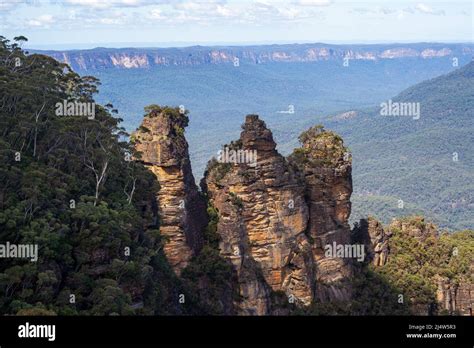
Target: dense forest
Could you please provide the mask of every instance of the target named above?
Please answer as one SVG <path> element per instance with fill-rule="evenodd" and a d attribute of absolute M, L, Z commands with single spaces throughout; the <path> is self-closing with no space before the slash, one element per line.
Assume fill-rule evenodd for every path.
<path fill-rule="evenodd" d="M 119 125 L 121 121 L 112 105 L 95 105 L 95 118 L 56 116 L 55 104 L 62 101 L 91 103 L 100 83 L 94 77 L 80 77 L 66 65 L 46 56 L 27 53 L 21 49 L 24 37 L 16 37 L 13 43 L 1 36 L 0 47 L 0 157 L 0 241 L 20 244 L 37 244 L 39 248 L 38 262 L 20 259 L 3 259 L 0 263 L 0 313 L 5 314 L 99 315 L 207 313 L 210 309 L 200 304 L 192 280 L 178 279 L 170 269 L 162 252 L 157 220 L 149 203 L 158 189 L 156 178 L 139 163 L 131 160 L 132 156 L 139 156 L 124 139 L 127 135 Z M 191 275 L 200 274 L 201 256 L 187 273 Z M 215 279 L 221 275 L 211 267 L 210 271 Z M 220 267 L 214 261 L 213 267 Z"/>
<path fill-rule="evenodd" d="M 39 245 L 39 257 L 36 263 L 28 259 L 6 258 L 0 261 L 0 315 L 159 315 L 234 314 L 226 306 L 226 298 L 233 296 L 232 267 L 220 257 L 215 232 L 217 215 L 211 206 L 208 210 L 209 223 L 204 234 L 206 240 L 200 253 L 195 256 L 179 278 L 173 273 L 162 251 L 163 241 L 160 235 L 160 223 L 153 201 L 159 186 L 154 175 L 134 158 L 141 158 L 128 141 L 128 135 L 120 125 L 121 120 L 113 106 L 95 104 L 94 97 L 101 83 L 95 78 L 88 76 L 81 77 L 64 64 L 44 55 L 28 54 L 21 47 L 27 38 L 17 36 L 12 42 L 0 36 L 0 243 L 35 244 Z M 455 279 L 460 275 L 469 275 L 474 239 L 473 231 L 463 231 L 421 243 L 395 231 L 393 239 L 392 261 L 378 269 L 364 264 L 353 281 L 356 299 L 350 303 L 317 303 L 305 310 L 295 309 L 279 292 L 273 295 L 280 314 L 412 314 L 410 304 L 434 304 L 436 290 L 431 281 L 436 273 Z M 65 102 L 90 103 L 96 108 L 94 118 L 57 116 L 56 104 Z M 460 257 L 454 259 L 449 256 L 456 245 Z M 406 293 L 404 304 L 397 301 L 399 293 Z"/>
<path fill-rule="evenodd" d="M 380 117 L 380 107 L 357 111 L 355 117 L 347 120 L 331 121 L 325 124 L 342 132 L 344 139 L 354 139 L 349 143 L 354 156 L 354 191 L 353 200 L 355 209 L 352 216 L 353 221 L 370 214 L 387 223 L 394 217 L 413 214 L 426 216 L 439 226 L 453 231 L 472 228 L 474 224 L 473 216 L 474 196 L 474 159 L 472 148 L 474 141 L 473 111 L 474 107 L 474 61 L 447 74 L 422 82 L 407 89 L 391 99 L 396 102 L 417 102 L 421 107 L 421 115 L 419 120 L 403 117 Z M 403 209 L 398 206 L 399 200 L 403 200 Z"/>

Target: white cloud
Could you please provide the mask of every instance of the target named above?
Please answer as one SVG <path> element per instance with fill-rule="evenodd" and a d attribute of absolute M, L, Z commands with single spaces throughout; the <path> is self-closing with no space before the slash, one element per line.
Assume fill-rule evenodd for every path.
<path fill-rule="evenodd" d="M 399 10 L 397 14 L 397 18 L 398 20 L 402 20 L 405 19 L 405 11 L 401 10 Z"/>
<path fill-rule="evenodd" d="M 163 15 L 163 11 L 161 9 L 155 8 L 150 11 L 149 16 L 150 19 L 162 19 L 167 18 Z"/>
<path fill-rule="evenodd" d="M 331 0 L 298 0 L 293 3 L 300 6 L 316 7 L 327 6 L 328 6 L 332 4 L 334 2 Z"/>
<path fill-rule="evenodd" d="M 98 9 L 114 8 L 127 7 L 140 7 L 148 5 L 164 3 L 167 1 L 159 1 L 161 0 L 156 1 L 136 0 L 66 0 L 62 3 L 65 5 L 76 6 L 80 6 Z"/>
<path fill-rule="evenodd" d="M 208 24 L 213 22 L 232 21 L 236 23 L 259 24 L 270 21 L 295 21 L 320 15 L 310 8 L 303 9 L 293 6 L 288 6 L 281 2 L 274 2 L 267 0 L 258 0 L 250 3 L 240 2 L 229 3 L 221 0 L 210 0 L 206 1 L 185 1 L 173 4 L 171 8 L 165 9 L 162 7 L 157 7 L 149 13 L 148 18 L 153 19 L 165 20 L 170 23 L 192 22 L 196 22 Z"/>
<path fill-rule="evenodd" d="M 206 1 L 194 1 L 176 2 L 172 5 L 175 9 L 188 11 L 193 12 L 202 12 L 207 11 L 209 15 L 213 15 L 220 7 L 221 9 L 226 7 L 226 2 L 221 0 L 208 0 Z"/>
<path fill-rule="evenodd" d="M 289 5 L 285 5 L 284 2 L 273 2 L 266 0 L 257 1 L 251 6 L 243 11 L 242 17 L 246 23 L 251 23 L 260 24 L 264 22 L 293 21 L 299 21 L 311 18 L 321 17 L 322 13 L 311 6 L 300 7 L 294 2 Z M 321 4 L 321 0 L 316 2 Z"/>
<path fill-rule="evenodd" d="M 162 23 L 168 25 L 179 25 L 188 23 L 201 25 L 226 24 L 232 23 L 238 25 L 261 25 L 276 22 L 295 22 L 317 17 L 322 18 L 322 13 L 316 8 L 330 4 L 333 0 L 293 0 L 286 2 L 282 0 L 254 0 L 250 1 L 232 0 L 60 0 L 43 0 L 53 6 L 65 6 L 64 15 L 55 17 L 49 16 L 38 17 L 32 12 L 31 16 L 22 21 L 23 25 L 37 28 L 46 26 L 50 27 L 74 29 L 84 27 L 91 28 L 95 26 L 114 25 L 130 25 L 151 26 Z M 4 0 L 0 0 L 0 11 L 2 6 Z M 131 8 L 137 9 L 132 13 Z M 115 13 L 121 12 L 120 17 Z"/>
<path fill-rule="evenodd" d="M 413 7 L 408 7 L 401 9 L 397 10 L 392 8 L 382 7 L 377 7 L 369 8 L 365 7 L 353 8 L 350 12 L 365 15 L 395 15 L 399 19 L 404 19 L 406 14 L 415 14 L 416 12 L 424 14 L 435 15 L 445 15 L 445 12 L 441 10 L 435 10 L 429 6 L 421 3 L 420 3 Z"/>
<path fill-rule="evenodd" d="M 434 9 L 427 5 L 422 3 L 420 3 L 415 6 L 415 9 L 421 13 L 433 15 L 445 15 L 445 12 L 441 10 L 435 11 Z"/>
<path fill-rule="evenodd" d="M 397 10 L 391 8 L 383 7 L 368 8 L 364 7 L 365 8 L 355 8 L 350 12 L 361 14 L 368 14 L 381 15 L 379 14 L 385 15 L 389 15 L 397 13 Z"/>
<path fill-rule="evenodd" d="M 111 6 L 110 2 L 109 4 L 108 4 L 102 0 L 66 0 L 64 4 L 66 5 L 83 6 L 93 8 L 107 8 Z"/>
<path fill-rule="evenodd" d="M 0 11 L 9 11 L 14 9 L 16 4 L 13 2 L 8 2 L 0 1 Z"/>
<path fill-rule="evenodd" d="M 236 12 L 231 10 L 230 8 L 222 5 L 218 5 L 216 11 L 217 14 L 223 17 L 228 17 L 226 18 L 232 17 L 236 15 Z"/>
<path fill-rule="evenodd" d="M 417 4 L 415 8 L 419 11 L 425 13 L 431 14 L 433 13 L 433 9 L 430 7 L 424 4 L 420 3 L 421 4 Z"/>
<path fill-rule="evenodd" d="M 26 24 L 31 27 L 48 27 L 55 22 L 54 17 L 51 15 L 41 15 L 37 17 L 36 18 L 27 20 Z"/>
<path fill-rule="evenodd" d="M 121 21 L 117 18 L 101 18 L 100 21 L 101 24 L 111 25 L 115 24 L 119 24 Z"/>
<path fill-rule="evenodd" d="M 284 18 L 288 19 L 289 20 L 298 19 L 296 18 L 300 17 L 301 13 L 300 11 L 294 8 L 280 8 L 279 10 L 279 14 Z"/>
<path fill-rule="evenodd" d="M 396 10 L 389 8 L 381 8 L 380 11 L 381 13 L 386 14 L 392 14 L 397 12 Z"/>

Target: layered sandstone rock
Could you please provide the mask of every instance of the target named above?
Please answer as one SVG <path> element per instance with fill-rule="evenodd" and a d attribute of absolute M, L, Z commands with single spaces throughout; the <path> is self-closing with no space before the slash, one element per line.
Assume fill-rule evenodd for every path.
<path fill-rule="evenodd" d="M 66 63 L 72 67 L 74 71 L 81 70 L 90 70 L 107 68 L 130 69 L 143 69 L 158 66 L 191 66 L 213 64 L 232 64 L 238 59 L 240 63 L 255 64 L 262 64 L 274 62 L 297 62 L 340 61 L 344 59 L 370 61 L 401 59 L 409 57 L 413 59 L 438 59 L 448 56 L 456 57 L 471 56 L 474 50 L 471 44 L 461 44 L 444 48 L 442 44 L 434 44 L 429 47 L 414 47 L 410 44 L 405 45 L 361 46 L 337 46 L 322 44 L 303 44 L 242 47 L 214 47 L 196 46 L 177 50 L 173 48 L 123 48 L 119 49 L 103 48 L 90 50 L 50 51 L 36 52 L 49 55 L 59 61 Z"/>
<path fill-rule="evenodd" d="M 450 314 L 457 314 L 469 316 L 473 316 L 474 298 L 474 284 L 465 279 L 458 283 L 454 282 L 448 278 L 437 275 L 434 277 L 437 287 L 436 295 L 440 308 Z M 471 267 L 471 272 L 474 271 Z"/>
<path fill-rule="evenodd" d="M 375 266 L 382 266 L 387 263 L 390 252 L 389 241 L 392 235 L 390 230 L 385 231 L 382 224 L 374 218 L 370 217 L 367 219 L 361 219 L 357 226 L 353 229 L 352 233 L 353 243 L 363 243 L 366 247 L 366 261 L 371 263 Z"/>
<path fill-rule="evenodd" d="M 309 209 L 309 223 L 307 233 L 313 241 L 312 251 L 315 264 L 317 284 L 317 291 L 316 295 L 320 301 L 345 300 L 350 299 L 351 292 L 349 283 L 342 284 L 352 275 L 351 260 L 346 257 L 325 257 L 325 247 L 329 245 L 351 245 L 350 228 L 348 222 L 351 209 L 350 197 L 352 193 L 351 157 L 344 146 L 341 138 L 333 132 L 325 131 L 320 126 L 316 126 L 303 133 L 300 137 L 302 147 L 295 150 L 290 159 L 304 174 L 305 192 Z"/>
<path fill-rule="evenodd" d="M 188 151 L 188 145 L 184 136 L 184 129 L 189 121 L 185 114 L 180 113 L 178 109 L 162 108 L 156 106 L 150 110 L 139 129 L 132 135 L 136 150 L 141 153 L 141 160 L 156 176 L 160 185 L 160 189 L 156 196 L 157 200 L 161 234 L 164 238 L 164 251 L 170 264 L 178 274 L 188 263 L 193 254 L 200 249 L 202 242 L 202 231 L 207 223 L 206 206 L 197 189 L 191 169 Z"/>
<path fill-rule="evenodd" d="M 455 273 L 451 270 L 445 270 L 452 262 L 456 263 L 455 259 L 458 255 L 457 248 L 450 252 L 448 245 L 442 243 L 442 237 L 438 232 L 437 227 L 420 216 L 414 216 L 405 218 L 393 219 L 389 226 L 385 227 L 374 218 L 362 219 L 355 227 L 352 232 L 353 243 L 364 243 L 368 252 L 368 260 L 375 268 L 390 264 L 391 244 L 395 243 L 391 238 L 397 233 L 399 238 L 406 239 L 410 238 L 417 241 L 420 248 L 434 248 L 437 244 L 442 246 L 437 252 L 436 256 L 440 259 L 438 264 L 433 260 L 427 263 L 435 267 L 438 272 L 444 272 L 445 275 L 435 274 L 427 279 L 436 289 L 436 303 L 415 303 L 411 306 L 412 312 L 421 315 L 431 315 L 437 312 L 443 314 L 472 315 L 474 304 L 474 286 L 472 276 L 474 272 L 474 260 L 465 266 L 469 270 Z M 445 276 L 450 273 L 450 277 Z"/>
<path fill-rule="evenodd" d="M 305 233 L 308 220 L 308 210 L 304 196 L 304 186 L 296 172 L 276 150 L 272 135 L 263 122 L 255 115 L 248 115 L 246 119 L 240 139 L 231 145 L 235 150 L 256 151 L 257 163 L 220 163 L 214 160 L 209 164 L 203 183 L 203 188 L 207 193 L 211 203 L 219 212 L 220 216 L 217 231 L 221 237 L 220 248 L 221 254 L 232 261 L 238 275 L 241 300 L 237 305 L 243 314 L 268 314 L 270 310 L 270 291 L 283 291 L 288 297 L 290 302 L 302 305 L 309 305 L 313 299 L 314 273 L 311 246 Z"/>
<path fill-rule="evenodd" d="M 354 268 L 355 260 L 348 255 L 327 255 L 326 246 L 337 245 L 349 246 L 364 245 L 365 261 L 376 268 L 390 266 L 397 254 L 390 256 L 390 252 L 400 252 L 400 238 L 410 238 L 412 244 L 422 248 L 436 246 L 456 245 L 456 238 L 445 245 L 438 234 L 436 226 L 419 217 L 396 219 L 386 229 L 374 218 L 362 219 L 351 233 L 348 223 L 351 208 L 350 197 L 352 192 L 351 159 L 340 137 L 317 125 L 300 135 L 301 146 L 287 159 L 279 154 L 271 132 L 257 115 L 248 115 L 239 139 L 228 146 L 218 159 L 211 160 L 201 184 L 211 206 L 216 209 L 218 220 L 213 220 L 219 239 L 219 255 L 232 264 L 234 273 L 229 282 L 233 294 L 236 288 L 239 297 L 229 297 L 225 312 L 252 315 L 287 314 L 282 299 L 303 308 L 314 302 L 352 301 L 351 276 L 365 268 L 366 264 Z M 207 223 L 206 204 L 195 184 L 191 169 L 184 131 L 188 121 L 187 116 L 175 109 L 152 106 L 138 131 L 132 136 L 141 161 L 156 175 L 161 188 L 156 194 L 157 213 L 164 242 L 164 250 L 169 262 L 178 275 L 201 248 L 203 241 L 202 234 Z M 428 314 L 443 310 L 449 313 L 468 315 L 472 314 L 473 300 L 473 282 L 465 268 L 470 265 L 465 260 L 461 270 L 454 275 L 448 267 L 452 261 L 443 248 L 437 252 L 447 260 L 436 263 L 441 275 L 429 275 L 427 279 L 437 287 L 436 295 L 438 304 L 424 301 L 412 305 L 414 313 Z M 463 244 L 463 256 L 467 250 Z"/>
<path fill-rule="evenodd" d="M 390 253 L 390 239 L 393 235 L 393 231 L 397 231 L 403 235 L 411 237 L 423 243 L 429 238 L 438 238 L 437 228 L 433 223 L 425 222 L 424 218 L 419 216 L 414 217 L 399 219 L 393 219 L 390 225 L 385 228 L 379 221 L 372 217 L 365 219 L 361 219 L 352 231 L 352 239 L 353 243 L 361 243 L 365 245 L 367 256 L 367 260 L 376 267 L 385 265 L 388 261 Z"/>
<path fill-rule="evenodd" d="M 430 222 L 425 222 L 424 218 L 420 216 L 416 216 L 408 219 L 394 219 L 391 223 L 389 227 L 390 230 L 398 229 L 403 233 L 416 239 L 421 242 L 423 242 L 428 238 L 437 238 L 438 234 L 436 226 Z"/>

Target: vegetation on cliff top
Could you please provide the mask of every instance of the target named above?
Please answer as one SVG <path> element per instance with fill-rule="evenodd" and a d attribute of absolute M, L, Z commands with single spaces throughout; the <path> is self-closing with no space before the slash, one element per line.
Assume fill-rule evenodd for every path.
<path fill-rule="evenodd" d="M 337 133 L 324 129 L 323 125 L 316 125 L 301 133 L 301 134 L 298 138 L 301 144 L 301 147 L 295 148 L 293 152 L 289 157 L 289 161 L 300 167 L 307 165 L 328 167 L 333 166 L 342 159 L 348 162 L 351 158 L 348 148 L 344 146 L 343 140 Z"/>
<path fill-rule="evenodd" d="M 420 315 L 453 314 L 440 307 L 437 296 L 439 280 L 454 288 L 462 284 L 467 285 L 474 283 L 472 254 L 474 256 L 474 231 L 467 230 L 451 233 L 430 234 L 428 230 L 435 226 L 418 216 L 412 216 L 398 219 L 404 226 L 403 230 L 395 226 L 386 227 L 392 232 L 392 236 L 389 240 L 390 250 L 388 261 L 385 265 L 378 267 L 371 265 L 359 265 L 357 274 L 351 281 L 354 292 L 353 300 L 342 303 L 315 303 L 308 309 L 310 314 L 365 315 Z M 414 231 L 421 233 L 418 238 L 410 234 Z"/>
<path fill-rule="evenodd" d="M 474 231 L 461 231 L 453 233 L 442 233 L 438 236 L 427 236 L 422 239 L 409 235 L 408 230 L 415 229 L 423 232 L 426 226 L 423 220 L 415 217 L 410 217 L 403 220 L 407 230 L 402 230 L 396 227 L 391 227 L 392 236 L 390 240 L 390 251 L 389 262 L 375 270 L 380 274 L 391 284 L 398 288 L 412 307 L 425 308 L 426 312 L 444 313 L 437 308 L 436 292 L 439 279 L 443 279 L 451 285 L 455 286 L 461 283 L 474 284 L 472 256 L 474 252 Z"/>

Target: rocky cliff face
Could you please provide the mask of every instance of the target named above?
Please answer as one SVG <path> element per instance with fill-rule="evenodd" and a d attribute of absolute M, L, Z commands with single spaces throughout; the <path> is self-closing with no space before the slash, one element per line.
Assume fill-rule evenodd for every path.
<path fill-rule="evenodd" d="M 419 261 L 426 263 L 422 268 L 433 267 L 429 271 L 424 269 L 419 271 L 436 291 L 435 300 L 438 313 L 444 313 L 466 315 L 473 315 L 474 299 L 474 286 L 472 278 L 474 271 L 474 261 L 468 263 L 463 274 L 454 272 L 451 266 L 457 264 L 460 260 L 455 260 L 458 256 L 458 249 L 454 238 L 454 244 L 443 242 L 442 237 L 434 223 L 426 222 L 423 217 L 415 216 L 410 218 L 394 219 L 389 226 L 385 227 L 378 221 L 371 217 L 361 220 L 352 232 L 353 243 L 365 243 L 368 256 L 367 261 L 377 269 L 383 266 L 390 266 L 393 257 L 397 257 L 397 253 L 408 252 L 405 250 L 398 250 L 392 255 L 392 245 L 396 249 L 400 249 L 399 240 L 412 240 L 411 244 L 416 243 L 429 255 L 422 261 L 422 256 L 418 255 Z M 415 304 L 411 307 L 413 312 L 420 315 L 432 314 L 434 308 L 425 304 Z M 399 241 L 392 241 L 396 233 Z M 409 252 L 406 256 L 413 257 L 413 252 Z M 447 234 L 444 238 L 451 238 Z"/>
<path fill-rule="evenodd" d="M 304 176 L 305 192 L 309 209 L 309 222 L 307 232 L 312 241 L 312 249 L 315 265 L 317 284 L 317 296 L 320 301 L 345 300 L 350 299 L 350 285 L 342 283 L 352 275 L 351 258 L 332 255 L 326 256 L 326 247 L 334 245 L 345 247 L 351 245 L 350 232 L 348 221 L 351 209 L 350 197 L 352 193 L 351 157 L 344 146 L 341 138 L 333 132 L 324 131 L 321 127 L 313 127 L 300 136 L 302 147 L 296 150 L 290 158 L 297 168 L 300 168 Z"/>
<path fill-rule="evenodd" d="M 393 219 L 389 227 L 389 231 L 390 230 L 398 229 L 404 234 L 414 238 L 421 242 L 425 242 L 427 238 L 437 238 L 438 234 L 437 227 L 433 223 L 429 222 L 425 222 L 425 218 L 418 216 L 408 219 Z"/>
<path fill-rule="evenodd" d="M 473 301 L 472 261 L 466 256 L 473 247 L 468 232 L 453 238 L 449 235 L 439 234 L 436 226 L 420 217 L 396 219 L 386 228 L 373 218 L 362 220 L 351 232 L 348 223 L 351 208 L 350 197 L 352 192 L 351 157 L 339 136 L 318 126 L 310 128 L 299 137 L 301 144 L 287 159 L 279 154 L 271 132 L 257 115 L 247 115 L 239 139 L 224 147 L 217 158 L 210 161 L 200 185 L 212 212 L 211 224 L 206 228 L 208 221 L 205 200 L 197 188 L 192 175 L 184 129 L 188 122 L 188 117 L 177 109 L 150 106 L 140 128 L 132 136 L 140 160 L 156 175 L 161 188 L 156 194 L 156 208 L 164 244 L 164 250 L 169 262 L 178 275 L 200 251 L 206 232 L 206 249 L 225 262 L 231 275 L 225 285 L 227 296 L 223 313 L 250 315 L 289 314 L 282 301 L 306 308 L 312 304 L 338 302 L 351 305 L 353 298 L 352 276 L 362 275 L 368 265 L 374 270 L 387 276 L 402 276 L 410 287 L 405 288 L 413 313 L 426 314 L 438 312 L 472 314 Z M 209 230 L 217 235 L 218 247 L 209 244 Z M 198 279 L 201 289 L 206 286 Z M 357 250 L 363 255 L 354 255 Z"/>
<path fill-rule="evenodd" d="M 325 258 L 324 246 L 333 242 L 350 244 L 350 231 L 347 222 L 350 211 L 349 197 L 351 193 L 350 160 L 344 157 L 342 142 L 334 146 L 334 135 L 323 132 L 314 135 L 318 140 L 308 138 L 303 144 L 301 154 L 303 158 L 296 156 L 287 160 L 278 153 L 271 133 L 257 115 L 248 115 L 239 140 L 228 146 L 231 150 L 255 153 L 257 161 L 249 163 L 224 163 L 214 160 L 210 162 L 202 185 L 212 204 L 219 212 L 220 217 L 217 231 L 221 238 L 220 249 L 223 256 L 230 259 L 237 271 L 242 299 L 237 305 L 244 314 L 270 314 L 268 295 L 272 292 L 284 292 L 289 301 L 301 306 L 308 306 L 316 297 L 322 301 L 349 299 L 350 289 L 339 286 L 351 273 L 349 264 L 342 258 Z"/>
<path fill-rule="evenodd" d="M 353 243 L 361 243 L 365 245 L 367 254 L 366 261 L 377 267 L 385 265 L 388 260 L 388 257 L 390 253 L 389 240 L 392 235 L 390 230 L 385 231 L 382 224 L 374 218 L 370 217 L 367 219 L 362 219 L 357 226 L 353 229 L 352 233 Z"/>
<path fill-rule="evenodd" d="M 206 206 L 197 189 L 191 169 L 188 151 L 188 145 L 184 136 L 184 129 L 187 125 L 188 120 L 186 115 L 181 113 L 176 109 L 156 107 L 150 111 L 144 119 L 140 128 L 132 135 L 136 150 L 141 153 L 141 160 L 156 176 L 160 185 L 160 189 L 156 196 L 161 234 L 164 239 L 164 251 L 170 264 L 178 274 L 188 263 L 191 257 L 200 249 L 202 242 L 202 232 L 207 222 L 207 217 L 205 212 Z"/>
<path fill-rule="evenodd" d="M 308 210 L 304 197 L 304 188 L 297 175 L 282 156 L 275 149 L 276 145 L 271 133 L 257 116 L 249 115 L 246 119 L 240 139 L 230 147 L 248 154 L 256 154 L 256 160 L 249 163 L 227 163 L 211 162 L 203 182 L 203 188 L 208 194 L 211 203 L 220 213 L 218 232 L 221 238 L 220 249 L 222 255 L 231 260 L 237 272 L 242 300 L 238 305 L 243 314 L 268 314 L 270 309 L 270 291 L 280 291 L 285 292 L 291 302 L 309 305 L 313 298 L 314 274 L 310 244 L 305 234 L 308 218 Z"/>
<path fill-rule="evenodd" d="M 457 313 L 461 315 L 470 316 L 474 315 L 473 313 L 474 301 L 474 284 L 470 283 L 466 278 L 461 282 L 454 282 L 448 278 L 437 275 L 434 280 L 435 280 L 437 288 L 436 294 L 436 298 L 441 309 L 451 314 L 453 313 Z M 474 271 L 474 265 L 471 269 L 472 274 Z"/>

